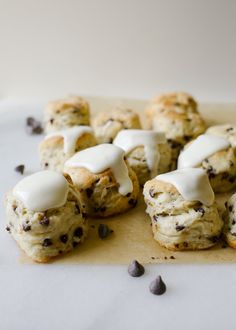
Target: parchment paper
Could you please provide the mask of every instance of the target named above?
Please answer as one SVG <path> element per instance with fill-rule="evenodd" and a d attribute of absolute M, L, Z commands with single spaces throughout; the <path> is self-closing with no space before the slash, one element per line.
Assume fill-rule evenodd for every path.
<path fill-rule="evenodd" d="M 53 263 L 63 264 L 67 263 L 72 264 L 128 264 L 131 260 L 136 259 L 143 263 L 160 263 L 164 262 L 173 263 L 211 263 L 236 262 L 236 250 L 226 246 L 225 242 L 220 242 L 211 249 L 199 251 L 181 251 L 176 252 L 170 251 L 160 246 L 153 238 L 149 217 L 145 214 L 145 205 L 141 193 L 137 207 L 121 215 L 106 219 L 101 219 L 89 220 L 89 232 L 88 237 L 84 243 L 70 253 L 52 260 Z M 236 123 L 236 105 L 202 104 L 200 110 L 208 125 L 220 123 Z M 103 109 L 109 111 L 112 104 L 127 106 L 137 110 L 143 119 L 143 111 L 146 105 L 145 101 L 113 99 L 95 98 L 89 98 L 93 113 Z M 114 231 L 110 236 L 103 240 L 98 237 L 98 224 L 105 223 Z M 224 202 L 230 194 L 222 194 L 217 196 L 217 202 L 219 206 L 220 213 L 224 212 Z M 21 263 L 34 263 L 22 252 L 20 258 Z"/>

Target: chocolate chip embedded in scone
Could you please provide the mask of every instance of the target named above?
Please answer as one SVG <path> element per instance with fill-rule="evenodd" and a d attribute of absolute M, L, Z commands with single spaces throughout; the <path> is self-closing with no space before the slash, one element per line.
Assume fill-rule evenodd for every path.
<path fill-rule="evenodd" d="M 236 249 L 236 193 L 234 193 L 228 200 L 225 204 L 226 208 L 226 210 L 224 214 L 224 221 L 225 219 L 224 229 L 223 231 L 224 237 L 229 246 Z"/>

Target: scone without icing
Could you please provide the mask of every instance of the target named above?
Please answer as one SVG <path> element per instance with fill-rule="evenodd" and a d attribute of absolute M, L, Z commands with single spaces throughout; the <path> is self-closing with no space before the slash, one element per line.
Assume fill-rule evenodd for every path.
<path fill-rule="evenodd" d="M 169 94 L 164 94 L 157 97 L 153 100 L 145 111 L 148 128 L 163 132 L 165 133 L 169 144 L 172 150 L 173 168 L 175 167 L 176 160 L 180 151 L 186 143 L 200 135 L 205 131 L 205 125 L 204 121 L 197 110 L 197 104 L 193 97 L 186 93 L 171 93 Z"/>
<path fill-rule="evenodd" d="M 236 193 L 234 193 L 225 204 L 226 208 L 226 211 L 224 215 L 225 222 L 224 229 L 224 235 L 225 239 L 229 245 L 230 246 L 235 249 L 236 249 Z"/>
<path fill-rule="evenodd" d="M 82 211 L 82 206 L 77 192 L 73 185 L 65 179 L 63 175 L 50 171 L 42 171 L 34 174 L 21 180 L 6 196 L 6 201 L 7 229 L 23 251 L 36 262 L 47 262 L 53 257 L 71 250 L 84 240 L 87 234 L 88 226 L 85 216 Z"/>
<path fill-rule="evenodd" d="M 97 144 L 97 142 L 92 131 L 91 127 L 87 126 L 75 126 L 70 128 L 56 132 L 50 133 L 46 136 L 44 140 L 40 143 L 39 148 L 39 152 L 41 167 L 45 169 L 61 172 L 63 171 L 64 163 L 77 152 Z"/>
<path fill-rule="evenodd" d="M 45 109 L 44 116 L 45 129 L 46 133 L 49 133 L 79 125 L 90 125 L 90 108 L 88 102 L 82 98 L 78 96 L 70 96 L 63 99 L 49 102 Z"/>
<path fill-rule="evenodd" d="M 164 133 L 152 131 L 142 130 L 137 130 L 130 129 L 128 130 L 123 130 L 119 132 L 113 142 L 113 144 L 118 146 L 125 151 L 126 158 L 128 162 L 131 167 L 135 172 L 139 180 L 140 185 L 142 185 L 148 180 L 152 178 L 158 174 L 166 172 L 170 169 L 171 159 L 171 151 L 169 146 L 167 143 Z"/>
<path fill-rule="evenodd" d="M 92 126 L 94 130 L 97 139 L 99 143 L 112 143 L 116 135 L 123 129 L 140 129 L 141 127 L 140 121 L 139 117 L 137 113 L 130 109 L 119 108 L 117 107 L 110 111 L 106 111 L 98 113 L 92 121 Z"/>
<path fill-rule="evenodd" d="M 209 178 L 212 187 L 215 192 L 226 192 L 232 190 L 236 185 L 236 145 L 232 145 L 227 137 L 222 135 L 217 136 L 217 135 L 204 134 L 199 136 L 198 138 L 192 141 L 187 145 L 181 153 L 178 160 L 178 168 L 191 167 L 200 167 L 205 170 Z"/>
<path fill-rule="evenodd" d="M 124 212 L 129 209 L 135 207 L 139 191 L 139 185 L 137 177 L 135 173 L 124 160 L 124 151 L 120 148 L 111 144 L 103 144 L 81 151 L 76 154 L 65 163 L 64 171 L 65 175 L 69 175 L 80 194 L 81 201 L 84 207 L 84 211 L 89 215 L 93 217 L 106 217 Z"/>
<path fill-rule="evenodd" d="M 146 183 L 143 190 L 145 201 L 147 205 L 147 212 L 151 219 L 154 238 L 159 244 L 171 250 L 196 250 L 208 248 L 215 244 L 220 236 L 223 225 L 223 223 L 218 213 L 214 198 L 214 194 L 210 185 L 208 178 L 202 169 L 183 169 L 160 175 Z"/>

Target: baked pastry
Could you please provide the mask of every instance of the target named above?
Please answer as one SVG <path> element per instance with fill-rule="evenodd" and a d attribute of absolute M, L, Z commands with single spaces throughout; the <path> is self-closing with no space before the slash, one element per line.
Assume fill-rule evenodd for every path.
<path fill-rule="evenodd" d="M 83 241 L 86 236 L 88 225 L 83 213 L 78 193 L 71 183 L 67 181 L 63 175 L 52 171 L 42 171 L 29 176 L 20 181 L 6 196 L 7 229 L 11 234 L 21 248 L 29 257 L 38 262 L 47 262 L 53 257 L 71 250 L 76 246 Z"/>
<path fill-rule="evenodd" d="M 49 133 L 79 125 L 90 125 L 90 108 L 88 102 L 82 98 L 78 96 L 70 96 L 63 99 L 49 102 L 45 110 L 44 117 L 45 129 L 46 133 Z"/>
<path fill-rule="evenodd" d="M 217 125 L 209 127 L 206 131 L 206 134 L 214 135 L 223 137 L 224 138 L 228 139 L 228 140 L 233 148 L 235 148 L 236 144 L 236 125 L 226 124 L 222 124 L 224 125 Z"/>
<path fill-rule="evenodd" d="M 125 129 L 133 129 L 131 128 L 137 129 L 141 128 L 140 120 L 138 114 L 130 109 L 120 108 L 116 107 L 110 111 L 102 112 L 98 113 L 95 117 L 92 122 L 92 126 L 94 130 L 97 139 L 99 143 L 112 143 L 114 138 L 120 130 Z"/>
<path fill-rule="evenodd" d="M 226 208 L 226 212 L 224 214 L 225 225 L 224 226 L 224 237 L 226 241 L 229 245 L 230 246 L 235 249 L 236 247 L 236 193 L 234 193 L 225 204 Z"/>
<path fill-rule="evenodd" d="M 143 192 L 147 207 L 146 211 L 151 218 L 154 239 L 161 245 L 171 250 L 196 250 L 209 248 L 217 242 L 221 233 L 223 222 L 218 213 L 213 192 L 206 174 L 202 169 L 188 168 L 159 175 L 145 184 Z"/>
<path fill-rule="evenodd" d="M 185 93 L 172 93 L 170 94 L 163 94 L 153 100 L 145 111 L 148 128 L 164 132 L 166 135 L 167 140 L 172 150 L 172 156 L 173 164 L 175 164 L 180 151 L 186 143 L 203 133 L 206 130 L 204 121 L 197 110 L 197 104 L 193 97 Z"/>
<path fill-rule="evenodd" d="M 148 180 L 160 173 L 168 172 L 170 168 L 171 162 L 171 151 L 169 146 L 167 143 L 166 138 L 164 133 L 152 131 L 150 130 L 131 129 L 127 130 L 123 130 L 119 132 L 113 142 L 116 145 L 121 148 L 125 151 L 126 158 L 128 162 L 131 167 L 135 172 L 139 180 L 140 185 L 142 185 Z"/>
<path fill-rule="evenodd" d="M 121 213 L 135 206 L 136 204 L 139 191 L 139 185 L 137 177 L 135 173 L 124 160 L 124 151 L 120 148 L 112 144 L 100 144 L 100 145 L 86 149 L 77 153 L 65 163 L 64 172 L 70 176 L 74 184 L 80 193 L 80 198 L 84 207 L 84 211 L 89 215 L 93 217 L 106 217 Z"/>
<path fill-rule="evenodd" d="M 39 148 L 40 161 L 42 169 L 47 169 L 62 172 L 64 165 L 65 161 L 75 154 L 77 152 L 97 144 L 91 127 L 87 126 L 75 126 L 70 128 L 48 134 L 42 142 L 40 143 Z"/>
<path fill-rule="evenodd" d="M 221 136 L 211 135 L 207 134 L 203 134 L 193 141 L 188 144 L 181 153 L 178 160 L 178 168 L 195 167 L 200 167 L 205 170 L 208 175 L 212 187 L 215 192 L 227 192 L 236 187 L 236 146 L 233 147 L 230 143 L 228 139 Z"/>

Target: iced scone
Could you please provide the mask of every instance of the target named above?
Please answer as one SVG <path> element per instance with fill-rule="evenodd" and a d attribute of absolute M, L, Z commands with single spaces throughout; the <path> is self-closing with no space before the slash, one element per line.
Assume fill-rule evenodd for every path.
<path fill-rule="evenodd" d="M 137 177 L 135 173 L 124 159 L 124 151 L 120 148 L 112 144 L 100 144 L 100 145 L 86 149 L 77 153 L 65 163 L 64 173 L 69 175 L 80 194 L 80 198 L 84 208 L 84 212 L 93 217 L 106 217 L 124 212 L 131 208 L 135 207 L 139 191 L 139 185 Z"/>
<path fill-rule="evenodd" d="M 54 132 L 60 130 L 68 128 L 79 125 L 90 125 L 90 109 L 89 104 L 86 100 L 81 97 L 77 96 L 69 96 L 59 100 L 49 102 L 45 108 L 44 117 L 44 121 L 45 129 L 46 133 Z"/>
<path fill-rule="evenodd" d="M 209 248 L 217 242 L 221 234 L 223 222 L 218 213 L 215 201 L 214 193 L 210 185 L 209 180 L 203 169 L 187 168 L 159 175 L 145 184 L 143 192 L 147 207 L 146 211 L 149 215 L 151 219 L 154 238 L 160 245 L 172 250 L 196 250 Z"/>
<path fill-rule="evenodd" d="M 7 229 L 23 251 L 36 262 L 47 262 L 52 258 L 69 251 L 76 247 L 80 243 L 82 243 L 86 236 L 88 227 L 87 221 L 83 212 L 79 196 L 76 190 L 70 182 L 66 180 L 63 175 L 52 171 L 42 171 L 24 178 L 6 195 L 6 201 Z"/>
<path fill-rule="evenodd" d="M 99 143 L 112 143 L 118 132 L 124 129 L 140 129 L 141 127 L 140 120 L 138 114 L 131 109 L 121 108 L 116 107 L 110 111 L 106 111 L 98 113 L 92 121 L 92 126 L 94 130 L 97 139 Z"/>
<path fill-rule="evenodd" d="M 119 132 L 113 142 L 113 144 L 123 149 L 125 152 L 126 159 L 130 166 L 135 172 L 139 180 L 140 185 L 144 185 L 144 183 L 158 174 L 166 172 L 170 170 L 171 166 L 171 152 L 170 148 L 168 144 L 164 133 L 149 130 L 131 129 L 129 130 L 123 130 Z"/>
<path fill-rule="evenodd" d="M 39 152 L 41 167 L 45 169 L 53 170 L 61 172 L 63 171 L 64 163 L 77 152 L 82 150 L 96 145 L 97 143 L 95 138 L 91 127 L 87 126 L 75 126 L 60 131 L 49 133 L 39 145 Z"/>
<path fill-rule="evenodd" d="M 197 167 L 201 167 L 207 174 L 209 178 L 212 187 L 215 192 L 226 192 L 232 190 L 236 185 L 236 145 L 231 144 L 227 137 L 205 134 L 204 134 L 189 143 L 180 154 L 178 160 L 178 168 Z"/>

